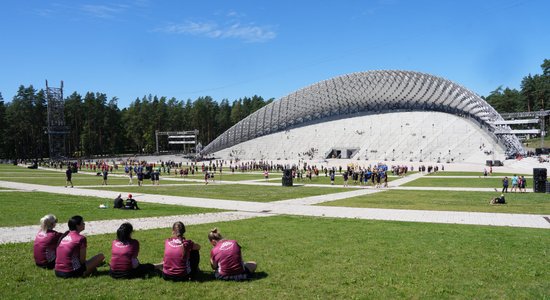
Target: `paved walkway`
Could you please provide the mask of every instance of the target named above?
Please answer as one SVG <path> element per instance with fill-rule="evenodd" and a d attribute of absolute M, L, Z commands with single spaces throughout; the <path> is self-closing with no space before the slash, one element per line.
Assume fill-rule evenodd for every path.
<path fill-rule="evenodd" d="M 185 215 L 166 216 L 162 217 L 136 218 L 112 220 L 92 221 L 86 221 L 87 224 L 85 234 L 90 235 L 111 233 L 115 233 L 117 228 L 124 222 L 131 222 L 135 230 L 141 230 L 165 228 L 169 231 L 174 222 L 181 221 L 187 225 L 191 225 L 208 223 L 226 221 L 240 220 L 245 219 L 259 217 L 271 216 L 271 214 L 246 212 L 221 212 L 219 213 L 212 213 Z M 9 243 L 28 242 L 33 241 L 38 229 L 37 225 L 30 226 L 8 227 L 0 227 L 0 244 Z M 67 223 L 59 223 L 55 229 L 60 232 L 68 230 Z"/>
<path fill-rule="evenodd" d="M 292 215 L 396 221 L 463 224 L 539 228 L 550 229 L 550 215 L 466 212 L 413 210 L 364 208 L 337 207 L 327 206 L 311 206 L 314 204 L 385 191 L 392 189 L 425 190 L 475 191 L 494 190 L 485 188 L 478 189 L 466 188 L 443 188 L 399 187 L 399 185 L 409 182 L 423 176 L 420 172 L 390 182 L 390 188 L 375 189 L 371 188 L 352 188 L 345 192 L 264 203 L 256 202 L 214 199 L 133 193 L 137 201 L 209 208 L 216 208 L 232 211 L 221 213 L 145 218 L 129 220 L 133 223 L 136 229 L 168 228 L 174 221 L 181 220 L 190 224 L 208 223 L 234 220 L 273 215 Z M 62 194 L 99 197 L 106 199 L 113 199 L 120 193 L 116 191 L 106 191 L 78 188 L 69 188 L 12 182 L 0 181 L 0 187 L 26 191 L 37 191 Z M 0 243 L 31 241 L 36 233 L 37 226 L 20 226 L 22 227 L 0 228 Z M 87 234 L 113 233 L 123 220 L 109 220 L 88 222 Z M 273 185 L 270 183 L 256 182 L 257 185 Z M 329 185 L 319 185 L 325 187 L 333 187 Z"/>

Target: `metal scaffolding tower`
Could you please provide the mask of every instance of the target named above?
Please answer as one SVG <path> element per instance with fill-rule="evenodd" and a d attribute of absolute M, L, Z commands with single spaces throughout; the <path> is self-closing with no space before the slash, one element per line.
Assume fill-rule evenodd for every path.
<path fill-rule="evenodd" d="M 168 145 L 174 145 L 176 144 L 183 145 L 183 153 L 189 153 L 194 145 L 197 145 L 197 142 L 199 131 L 197 129 L 190 131 L 155 131 L 156 141 L 156 154 L 160 153 L 159 142 L 159 136 L 168 136 Z M 185 146 L 187 145 L 191 145 L 191 149 Z"/>
<path fill-rule="evenodd" d="M 47 118 L 46 134 L 48 134 L 49 148 L 49 153 L 50 159 L 57 159 L 66 157 L 66 150 L 65 146 L 66 142 L 66 137 L 69 132 L 69 127 L 65 125 L 64 110 L 63 87 L 63 81 L 61 81 L 61 87 L 57 88 L 49 87 L 46 79 L 46 81 Z"/>

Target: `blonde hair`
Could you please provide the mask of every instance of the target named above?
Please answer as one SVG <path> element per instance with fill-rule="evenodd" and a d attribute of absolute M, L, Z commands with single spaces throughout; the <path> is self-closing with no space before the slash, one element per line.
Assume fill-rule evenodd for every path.
<path fill-rule="evenodd" d="M 46 215 L 40 219 L 40 225 L 41 231 L 46 232 L 49 230 L 53 229 L 55 225 L 58 221 L 55 215 L 49 214 L 47 215 Z"/>
<path fill-rule="evenodd" d="M 214 240 L 218 241 L 223 239 L 222 235 L 219 233 L 217 228 L 211 229 L 208 235 L 208 239 L 211 241 Z"/>

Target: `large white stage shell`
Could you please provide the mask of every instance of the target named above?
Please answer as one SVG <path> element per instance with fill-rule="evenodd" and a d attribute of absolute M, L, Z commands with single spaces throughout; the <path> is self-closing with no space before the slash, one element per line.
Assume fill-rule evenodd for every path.
<path fill-rule="evenodd" d="M 519 140 L 512 134 L 495 135 L 493 131 L 507 126 L 493 124 L 503 119 L 486 101 L 470 91 L 448 80 L 423 73 L 404 71 L 371 71 L 345 75 L 317 83 L 286 96 L 262 108 L 236 124 L 205 147 L 200 154 L 224 158 L 237 157 L 241 159 L 292 159 L 305 158 L 314 159 L 335 157 L 357 159 L 413 161 L 480 161 L 486 159 L 503 159 L 505 155 L 524 152 Z"/>

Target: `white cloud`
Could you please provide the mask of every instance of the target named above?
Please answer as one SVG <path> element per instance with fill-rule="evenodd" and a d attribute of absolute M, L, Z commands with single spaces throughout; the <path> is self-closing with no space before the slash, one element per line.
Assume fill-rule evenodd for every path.
<path fill-rule="evenodd" d="M 117 14 L 124 11 L 127 7 L 128 6 L 122 5 L 111 6 L 103 5 L 92 5 L 88 4 L 86 5 L 82 5 L 80 9 L 85 12 L 95 17 L 100 18 L 112 18 Z"/>
<path fill-rule="evenodd" d="M 226 13 L 226 17 L 233 18 L 238 18 L 245 17 L 245 14 L 241 13 L 238 13 L 238 12 L 234 10 L 230 10 Z"/>
<path fill-rule="evenodd" d="M 264 26 L 248 25 L 242 25 L 239 23 L 234 23 L 228 26 L 221 26 L 214 22 L 196 22 L 188 21 L 182 24 L 173 24 L 157 30 L 158 31 L 175 34 L 184 34 L 209 37 L 210 38 L 222 38 L 220 39 L 228 38 L 239 39 L 244 41 L 253 43 L 256 42 L 264 42 L 276 38 L 276 32 L 268 27 Z"/>

